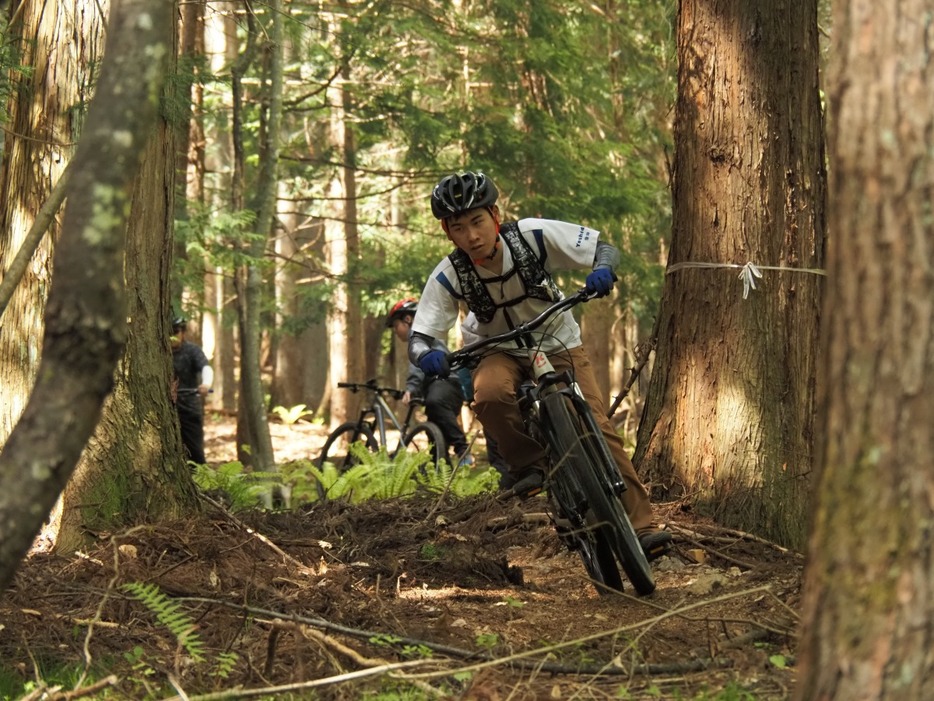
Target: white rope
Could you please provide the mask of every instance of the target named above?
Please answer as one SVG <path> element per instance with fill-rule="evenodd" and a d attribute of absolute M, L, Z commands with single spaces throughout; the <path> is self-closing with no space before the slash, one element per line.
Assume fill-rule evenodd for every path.
<path fill-rule="evenodd" d="M 808 273 L 825 276 L 827 272 L 823 269 L 809 268 L 797 268 L 785 266 L 761 266 L 750 262 L 743 264 L 734 264 L 699 262 L 680 262 L 668 267 L 665 275 L 687 268 L 707 268 L 740 269 L 739 279 L 743 280 L 743 298 L 747 300 L 750 290 L 756 290 L 756 280 L 763 278 L 761 270 L 767 270 Z"/>

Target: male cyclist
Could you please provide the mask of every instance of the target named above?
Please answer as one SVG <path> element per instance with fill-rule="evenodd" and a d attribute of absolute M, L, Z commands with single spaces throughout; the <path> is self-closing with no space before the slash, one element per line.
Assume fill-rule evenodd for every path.
<path fill-rule="evenodd" d="M 471 333 L 481 338 L 505 332 L 532 318 L 563 296 L 552 277 L 553 271 L 589 268 L 585 288 L 601 297 L 611 293 L 620 253 L 611 245 L 599 240 L 599 233 L 580 224 L 540 219 L 523 219 L 517 222 L 501 222 L 497 189 L 489 177 L 477 171 L 446 176 L 431 190 L 431 210 L 456 250 L 438 264 L 425 285 L 409 340 L 409 358 L 428 375 L 446 375 L 449 371 L 445 350 L 435 345 L 457 321 L 459 303 L 466 304 L 475 320 Z M 514 492 L 524 498 L 542 490 L 546 448 L 526 433 L 516 399 L 518 387 L 528 374 L 528 355 L 521 340 L 483 358 L 473 373 L 475 410 L 487 435 L 493 438 L 514 474 Z M 651 504 L 617 433 L 607 418 L 604 403 L 587 355 L 582 346 L 580 329 L 571 312 L 566 310 L 531 335 L 531 343 L 545 351 L 557 373 L 571 369 L 596 418 L 627 485 L 621 499 L 649 561 L 663 555 L 670 547 L 671 535 L 654 524 Z"/>
<path fill-rule="evenodd" d="M 423 397 L 427 419 L 438 426 L 448 445 L 453 450 L 457 460 L 469 465 L 473 458 L 468 454 L 468 444 L 464 432 L 457 421 L 464 398 L 459 380 L 454 377 L 428 377 L 416 364 L 410 364 L 403 401 L 408 404 L 413 396 Z M 391 308 L 385 323 L 401 341 L 408 342 L 411 326 L 418 307 L 417 299 L 408 298 L 398 302 Z M 443 342 L 435 340 L 431 346 L 446 354 L 448 350 Z"/>

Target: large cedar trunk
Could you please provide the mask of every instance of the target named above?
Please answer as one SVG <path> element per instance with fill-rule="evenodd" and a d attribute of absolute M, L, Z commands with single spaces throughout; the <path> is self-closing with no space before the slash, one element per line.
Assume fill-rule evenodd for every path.
<path fill-rule="evenodd" d="M 138 173 L 140 155 L 153 133 L 164 74 L 164 64 L 172 49 L 172 14 L 170 5 L 147 6 L 142 0 L 123 0 L 108 18 L 109 33 L 100 77 L 87 117 L 88 124 L 74 159 L 75 171 L 70 181 L 62 234 L 55 253 L 55 273 L 48 297 L 43 351 L 35 386 L 23 414 L 0 454 L 0 521 L 4 528 L 0 544 L 0 590 L 5 589 L 73 470 L 100 417 L 102 405 L 114 386 L 115 369 L 126 345 L 126 314 L 123 270 L 127 219 L 130 208 L 130 187 Z"/>
<path fill-rule="evenodd" d="M 10 121 L 4 140 L 3 164 L 0 185 L 6 206 L 0 207 L 0 270 L 7 270 L 34 221 L 35 216 L 72 157 L 76 135 L 80 132 L 80 105 L 89 101 L 93 83 L 91 76 L 100 59 L 104 18 L 96 7 L 105 12 L 109 3 L 49 3 L 44 0 L 29 0 L 11 5 L 18 19 L 7 29 L 6 37 L 19 37 L 20 61 L 31 70 L 18 75 L 9 105 Z M 60 218 L 56 218 L 32 259 L 3 316 L 0 331 L 0 447 L 4 443 L 22 413 L 32 389 L 42 349 L 45 304 L 50 283 L 52 251 L 60 230 Z"/>
<path fill-rule="evenodd" d="M 823 267 L 824 193 L 823 137 L 818 78 L 817 0 L 790 3 L 786 0 L 681 0 L 677 31 L 679 65 L 673 184 L 673 239 L 660 313 L 657 355 L 634 461 L 643 479 L 663 488 L 666 497 L 697 494 L 699 503 L 727 524 L 757 532 L 787 544 L 803 543 L 807 476 L 812 469 L 815 365 L 822 276 L 808 271 Z M 767 270 L 745 300 L 737 268 L 749 262 L 762 266 L 787 266 L 794 271 Z"/>
<path fill-rule="evenodd" d="M 198 501 L 182 447 L 175 410 L 170 401 L 171 353 L 168 343 L 171 320 L 167 292 L 171 260 L 174 175 L 174 131 L 164 124 L 149 143 L 134 191 L 127 237 L 125 274 L 127 289 L 132 291 L 127 300 L 128 335 L 125 354 L 116 372 L 114 392 L 106 403 L 99 424 L 63 494 L 61 523 L 56 540 L 56 549 L 69 552 L 82 546 L 89 533 L 113 529 L 143 521 L 155 521 L 179 516 L 186 511 L 197 508 Z"/>
<path fill-rule="evenodd" d="M 934 93 L 931 89 L 931 28 L 928 4 L 914 0 L 892 0 L 880 3 L 841 2 L 834 7 L 834 47 L 830 86 L 830 212 L 835 232 L 828 247 L 828 278 L 819 390 L 820 444 L 815 510 L 805 581 L 798 699 L 852 701 L 894 699 L 925 701 L 934 697 L 934 662 L 930 643 L 934 629 L 934 578 L 930 524 L 934 521 L 934 430 L 934 219 L 930 216 L 934 189 Z"/>

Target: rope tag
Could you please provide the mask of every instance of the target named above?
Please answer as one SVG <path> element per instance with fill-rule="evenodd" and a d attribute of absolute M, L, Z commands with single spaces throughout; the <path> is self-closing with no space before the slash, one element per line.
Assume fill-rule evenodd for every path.
<path fill-rule="evenodd" d="M 687 268 L 707 268 L 736 269 L 740 270 L 738 278 L 743 281 L 743 299 L 747 299 L 751 290 L 755 291 L 757 287 L 756 280 L 763 278 L 762 270 L 770 270 L 792 272 L 800 272 L 826 276 L 826 271 L 822 269 L 810 268 L 796 268 L 785 266 L 759 266 L 750 261 L 742 265 L 738 264 L 724 264 L 701 262 L 683 262 L 674 264 L 667 269 L 666 275 Z"/>
<path fill-rule="evenodd" d="M 758 267 L 750 261 L 744 265 L 740 273 L 739 277 L 743 282 L 743 299 L 747 299 L 750 290 L 756 290 L 756 284 L 755 279 L 762 279 L 762 274 Z"/>

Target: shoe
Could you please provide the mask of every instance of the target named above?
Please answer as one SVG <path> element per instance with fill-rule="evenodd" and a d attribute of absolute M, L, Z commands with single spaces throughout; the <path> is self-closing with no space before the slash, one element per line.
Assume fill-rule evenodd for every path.
<path fill-rule="evenodd" d="M 467 454 L 460 458 L 458 463 L 458 467 L 467 468 L 473 468 L 475 465 L 475 461 L 472 455 Z"/>
<path fill-rule="evenodd" d="M 642 548 L 648 561 L 650 562 L 666 554 L 670 548 L 672 540 L 672 535 L 668 531 L 660 530 L 656 530 L 642 533 L 638 537 Z"/>
<path fill-rule="evenodd" d="M 515 495 L 523 499 L 534 496 L 542 492 L 543 488 L 543 475 L 542 471 L 536 468 L 531 468 L 520 474 L 512 486 L 512 490 Z"/>

